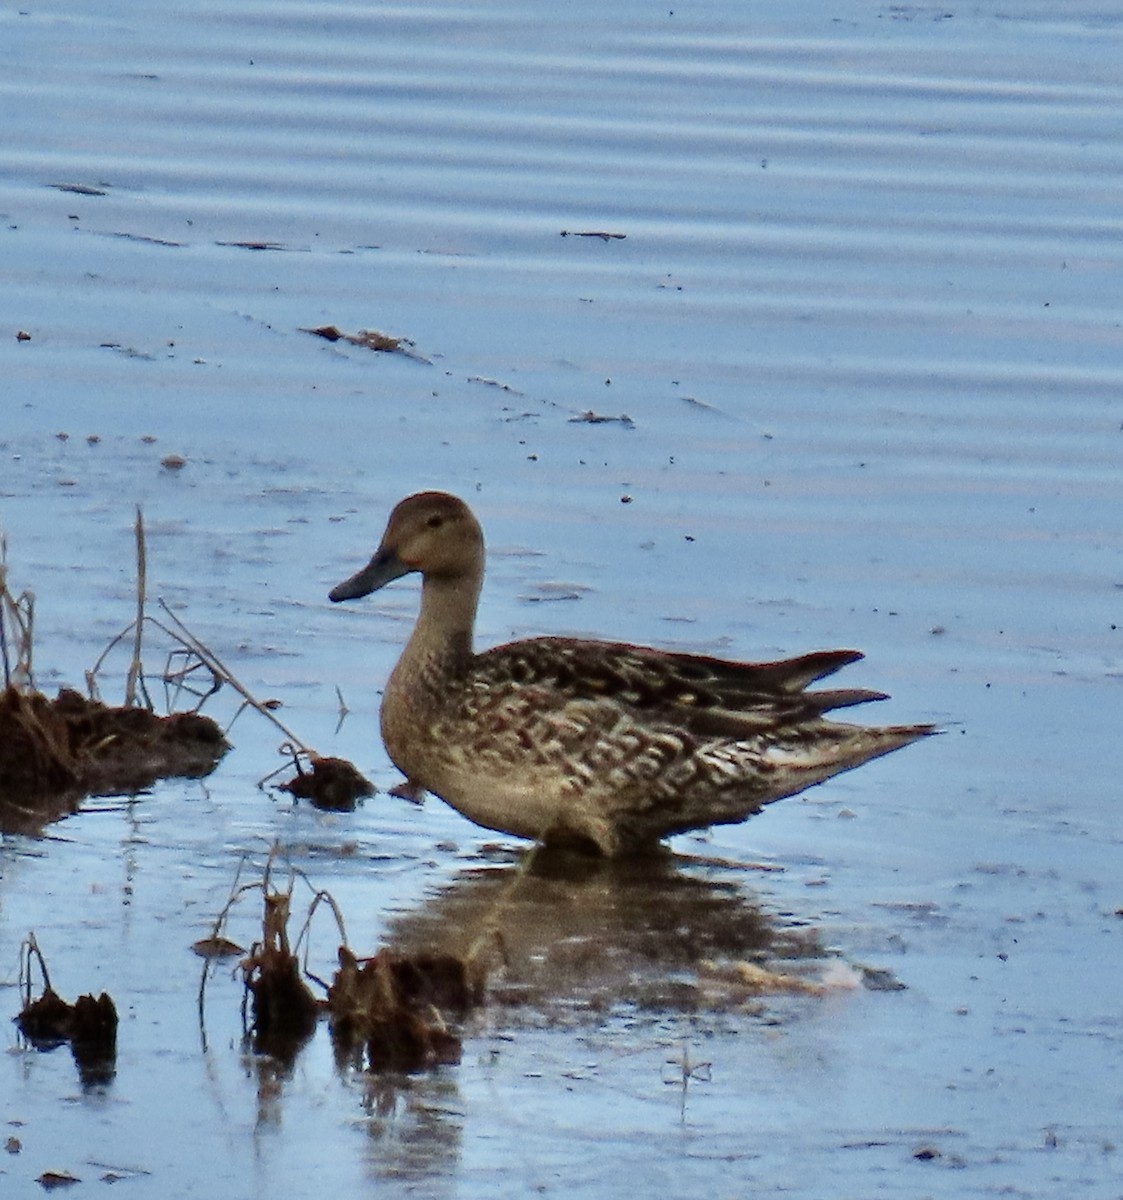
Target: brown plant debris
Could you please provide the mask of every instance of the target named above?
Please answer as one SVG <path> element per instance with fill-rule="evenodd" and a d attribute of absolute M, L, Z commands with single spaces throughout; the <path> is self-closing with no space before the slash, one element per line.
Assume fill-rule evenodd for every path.
<path fill-rule="evenodd" d="M 628 415 L 622 414 L 614 416 L 601 414 L 591 410 L 587 410 L 569 419 L 569 423 L 580 423 L 595 424 L 618 423 L 627 428 L 634 428 L 635 422 Z"/>
<path fill-rule="evenodd" d="M 324 757 L 308 754 L 309 769 L 303 769 L 299 755 L 293 758 L 298 773 L 287 781 L 275 786 L 297 798 L 310 800 L 314 807 L 320 810 L 349 812 L 354 810 L 359 799 L 373 795 L 376 789 L 349 760 L 336 757 Z"/>
<path fill-rule="evenodd" d="M 289 1061 L 314 1030 L 320 1009 L 318 1002 L 301 976 L 298 960 L 290 947 L 287 929 L 291 903 L 291 892 L 282 893 L 265 890 L 262 941 L 255 944 L 241 965 L 245 986 L 251 997 L 255 1050 Z"/>
<path fill-rule="evenodd" d="M 286 892 L 278 892 L 270 884 L 275 856 L 271 853 L 261 881 L 236 885 L 199 953 L 210 954 L 209 941 L 221 938 L 221 928 L 238 896 L 259 889 L 264 897 L 262 937 L 240 963 L 246 992 L 251 1002 L 253 1049 L 290 1067 L 323 1013 L 327 1013 L 339 1065 L 349 1065 L 375 1072 L 414 1072 L 460 1061 L 461 1041 L 446 1025 L 442 1012 L 451 1012 L 460 1017 L 484 1002 L 485 969 L 477 960 L 448 953 L 425 952 L 403 953 L 384 948 L 371 958 L 359 958 L 348 948 L 342 913 L 328 892 L 316 891 L 300 931 L 291 942 L 288 930 L 294 885 L 304 876 L 295 872 Z M 308 939 L 312 921 L 321 903 L 331 909 L 339 933 L 338 968 L 329 986 L 307 969 Z M 318 1001 L 305 980 L 325 989 L 327 999 Z"/>
<path fill-rule="evenodd" d="M 147 623 L 155 624 L 187 650 L 194 650 L 201 666 L 209 668 L 213 658 L 185 630 L 180 635 L 146 616 L 147 559 L 143 517 L 138 507 L 135 525 L 137 568 L 135 619 L 109 645 L 86 676 L 91 698 L 66 688 L 52 701 L 33 686 L 34 596 L 29 590 L 16 595 L 9 589 L 5 541 L 0 538 L 0 832 L 37 832 L 46 823 L 74 812 L 85 795 L 129 794 L 143 789 L 163 777 L 199 778 L 210 773 L 229 746 L 216 722 L 193 711 L 156 715 L 147 691 L 142 662 L 142 631 Z M 111 649 L 132 635 L 132 652 L 123 707 L 109 707 L 95 698 L 97 672 Z M 164 681 L 183 687 L 183 680 L 166 673 Z M 212 692 L 220 686 L 221 677 L 212 669 Z"/>
<path fill-rule="evenodd" d="M 461 1040 L 447 1028 L 440 1011 L 445 1008 L 461 1014 L 481 1003 L 482 984 L 471 979 L 466 961 L 450 954 L 419 954 L 406 957 L 386 949 L 362 961 L 343 945 L 339 950 L 340 966 L 329 989 L 327 1002 L 333 1041 L 341 1059 L 357 1059 L 372 1072 L 419 1071 L 443 1064 L 460 1063 Z"/>
<path fill-rule="evenodd" d="M 162 717 L 141 706 L 111 707 L 64 688 L 53 701 L 37 691 L 22 691 L 10 685 L 0 692 L 0 830 L 29 830 L 76 810 L 79 800 L 88 795 L 126 794 L 141 790 L 163 777 L 199 778 L 210 773 L 229 746 L 215 721 L 198 713 L 181 712 Z"/>
<path fill-rule="evenodd" d="M 596 238 L 604 241 L 617 240 L 625 240 L 626 234 L 621 233 L 596 230 L 582 231 L 574 231 L 562 230 L 559 235 L 564 238 L 569 237 Z"/>
<path fill-rule="evenodd" d="M 81 1178 L 65 1171 L 59 1172 L 47 1170 L 37 1177 L 37 1181 L 45 1190 L 49 1191 L 59 1188 L 68 1187 L 81 1182 Z"/>
<path fill-rule="evenodd" d="M 244 953 L 244 947 L 222 936 L 214 935 L 198 940 L 192 945 L 192 949 L 195 954 L 206 959 L 213 959 L 236 956 Z"/>
<path fill-rule="evenodd" d="M 407 338 L 390 336 L 375 330 L 361 329 L 353 334 L 346 333 L 333 324 L 313 328 L 301 327 L 301 331 L 324 339 L 330 342 L 344 341 L 353 345 L 384 353 L 399 353 L 425 363 L 432 361 L 415 351 L 416 343 Z"/>
<path fill-rule="evenodd" d="M 93 196 L 100 197 L 108 194 L 106 184 L 97 187 L 84 184 L 60 182 L 54 182 L 47 185 L 47 186 L 59 191 L 85 196 Z"/>
<path fill-rule="evenodd" d="M 282 251 L 287 249 L 286 245 L 280 242 L 261 240 L 238 240 L 236 241 L 217 241 L 215 244 L 221 247 L 245 249 L 253 251 Z"/>
<path fill-rule="evenodd" d="M 44 958 L 32 933 L 21 948 L 21 984 L 24 1003 L 16 1020 L 22 1034 L 38 1049 L 49 1049 L 64 1043 L 69 1043 L 83 1083 L 87 1085 L 108 1082 L 115 1072 L 118 1015 L 111 997 L 104 991 L 96 998 L 91 994 L 82 994 L 72 1006 L 56 993 L 51 985 Z M 32 959 L 37 960 L 44 990 L 36 999 L 31 999 Z"/>

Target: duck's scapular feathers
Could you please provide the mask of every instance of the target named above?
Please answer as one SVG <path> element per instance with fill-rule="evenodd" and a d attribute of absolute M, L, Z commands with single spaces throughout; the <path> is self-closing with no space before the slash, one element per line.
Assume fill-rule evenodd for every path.
<path fill-rule="evenodd" d="M 329 593 L 333 601 L 357 599 L 414 570 L 423 576 L 421 612 L 383 696 L 380 724 L 387 751 L 414 791 L 430 790 L 480 826 L 546 842 L 579 845 L 610 856 L 648 848 L 670 834 L 720 823 L 739 822 L 773 802 L 934 732 L 932 725 L 861 727 L 825 719 L 826 711 L 885 698 L 883 694 L 859 689 L 807 691 L 808 685 L 863 657 L 857 650 L 822 651 L 771 663 L 740 663 L 619 643 L 544 636 L 473 653 L 472 636 L 484 565 L 483 532 L 467 504 L 447 493 L 423 492 L 398 503 L 371 563 Z"/>

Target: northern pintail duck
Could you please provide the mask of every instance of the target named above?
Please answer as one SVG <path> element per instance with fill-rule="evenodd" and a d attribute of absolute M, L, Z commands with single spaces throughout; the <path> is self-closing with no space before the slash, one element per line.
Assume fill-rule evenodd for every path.
<path fill-rule="evenodd" d="M 411 572 L 422 573 L 420 616 L 383 693 L 380 728 L 389 756 L 407 778 L 406 794 L 434 793 L 480 826 L 552 844 L 578 845 L 611 856 L 649 848 L 668 835 L 716 824 L 740 822 L 766 805 L 934 732 L 929 724 L 866 728 L 824 719 L 826 711 L 885 697 L 860 688 L 806 692 L 807 685 L 863 657 L 853 650 L 821 651 L 777 662 L 745 663 L 610 642 L 543 636 L 473 652 L 473 633 L 484 570 L 484 538 L 478 521 L 464 501 L 442 492 L 422 492 L 398 503 L 371 562 L 329 594 L 333 602 L 362 597 Z"/>

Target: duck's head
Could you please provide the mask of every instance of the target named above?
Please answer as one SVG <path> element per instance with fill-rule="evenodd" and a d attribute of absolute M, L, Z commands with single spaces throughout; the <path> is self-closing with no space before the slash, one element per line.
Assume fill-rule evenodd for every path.
<path fill-rule="evenodd" d="M 378 548 L 368 564 L 330 592 L 329 599 L 335 602 L 362 597 L 409 573 L 420 572 L 426 581 L 446 580 L 452 582 L 470 581 L 477 590 L 482 575 L 484 546 L 482 531 L 474 515 L 465 503 L 451 494 L 440 492 L 422 492 L 403 499 L 393 510 Z"/>

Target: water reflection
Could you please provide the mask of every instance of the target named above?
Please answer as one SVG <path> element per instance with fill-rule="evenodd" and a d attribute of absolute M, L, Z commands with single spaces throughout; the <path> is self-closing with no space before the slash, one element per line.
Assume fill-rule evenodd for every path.
<path fill-rule="evenodd" d="M 442 1178 L 451 1180 L 459 1162 L 462 1146 L 464 1110 L 454 1070 L 443 1069 L 435 1073 L 418 1076 L 368 1076 L 364 1081 L 363 1107 L 367 1115 L 367 1129 L 370 1140 L 366 1171 L 374 1178 L 425 1179 L 427 1188 Z"/>
<path fill-rule="evenodd" d="M 720 967 L 822 957 L 815 933 L 779 923 L 754 901 L 747 867 L 668 855 L 630 861 L 603 861 L 561 852 L 540 850 L 471 864 L 411 910 L 390 919 L 385 950 L 399 963 L 444 954 L 463 961 L 482 980 L 482 1004 L 463 1013 L 440 1008 L 453 1033 L 535 1038 L 543 1026 L 579 1025 L 602 1021 L 606 1014 L 672 1014 L 722 1010 L 755 1011 L 761 997 L 751 987 L 714 985 Z M 442 1064 L 426 1070 L 356 1069 L 357 1062 L 378 1064 L 377 1056 L 340 1055 L 336 1046 L 335 1072 L 368 1136 L 363 1168 L 372 1180 L 424 1180 L 426 1188 L 453 1183 L 461 1166 L 467 1112 L 458 1067 Z M 248 1055 L 258 1087 L 257 1127 L 276 1128 L 282 1121 L 294 1059 L 274 1052 Z M 697 1065 L 677 1062 L 685 1085 Z M 297 1061 L 313 1047 L 296 1050 Z"/>
<path fill-rule="evenodd" d="M 744 869 L 667 855 L 632 860 L 606 861 L 541 849 L 513 862 L 469 868 L 418 908 L 391 921 L 389 940 L 402 953 L 428 951 L 454 954 L 479 964 L 485 972 L 490 1004 L 529 1005 L 555 1015 L 564 1011 L 603 1010 L 624 1004 L 679 1010 L 695 1008 L 704 1003 L 697 979 L 698 968 L 716 961 L 798 957 L 819 951 L 813 939 L 777 925 L 746 892 Z"/>

